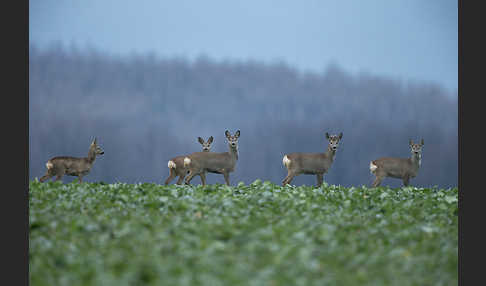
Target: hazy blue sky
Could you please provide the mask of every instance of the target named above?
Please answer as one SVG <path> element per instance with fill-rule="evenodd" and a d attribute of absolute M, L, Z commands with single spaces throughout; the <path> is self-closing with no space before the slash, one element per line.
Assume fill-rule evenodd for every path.
<path fill-rule="evenodd" d="M 281 60 L 303 71 L 307 70 L 321 72 L 330 63 L 336 63 L 347 71 L 355 73 L 362 71 L 404 80 L 431 81 L 440 84 L 451 91 L 456 91 L 458 71 L 458 31 L 457 0 L 346 0 L 324 1 L 245 0 L 241 1 L 221 0 L 189 1 L 185 0 L 171 1 L 74 0 L 70 1 L 50 0 L 30 0 L 29 31 L 29 41 L 42 49 L 56 40 L 69 46 L 73 44 L 80 48 L 90 46 L 102 51 L 117 54 L 153 52 L 159 57 L 181 56 L 193 59 L 202 54 L 216 60 L 258 60 L 270 63 Z"/>

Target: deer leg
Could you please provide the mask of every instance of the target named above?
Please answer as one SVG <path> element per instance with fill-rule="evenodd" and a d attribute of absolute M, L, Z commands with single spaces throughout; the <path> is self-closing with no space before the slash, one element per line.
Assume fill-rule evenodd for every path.
<path fill-rule="evenodd" d="M 288 180 L 289 176 L 290 175 L 287 175 L 282 182 L 282 186 L 285 186 L 287 184 L 285 182 Z"/>
<path fill-rule="evenodd" d="M 179 178 L 176 183 L 178 185 L 182 185 L 184 181 L 184 179 L 188 173 L 188 171 L 184 171 L 183 169 L 181 173 L 180 169 L 178 173 L 176 171 L 174 177 L 178 175 L 179 177 Z"/>
<path fill-rule="evenodd" d="M 230 185 L 229 177 L 229 173 L 227 172 L 223 172 L 224 177 L 225 181 L 228 186 Z"/>
<path fill-rule="evenodd" d="M 62 173 L 61 173 L 57 175 L 54 181 L 57 181 L 61 179 L 63 175 Z"/>
<path fill-rule="evenodd" d="M 317 180 L 317 187 L 318 187 L 322 186 L 323 180 L 323 174 L 316 174 Z"/>
<path fill-rule="evenodd" d="M 176 176 L 176 175 L 173 169 L 171 168 L 169 168 L 169 176 L 165 181 L 165 185 L 168 185 Z M 180 181 L 180 178 L 179 179 Z"/>
<path fill-rule="evenodd" d="M 289 171 L 288 174 L 284 180 L 283 179 L 282 186 L 284 186 L 291 183 L 291 182 L 295 176 L 295 173 Z"/>
<path fill-rule="evenodd" d="M 409 181 L 410 177 L 409 176 L 405 176 L 403 179 L 403 182 L 404 186 L 408 186 L 409 185 Z"/>
<path fill-rule="evenodd" d="M 80 185 L 82 182 L 82 177 L 80 174 L 78 177 L 79 181 L 78 182 Z"/>
<path fill-rule="evenodd" d="M 55 175 L 55 171 L 52 169 L 47 169 L 46 174 L 38 180 L 41 182 L 45 182 L 44 181 L 49 179 L 53 177 Z"/>
<path fill-rule="evenodd" d="M 56 177 L 54 181 L 58 181 L 59 180 L 65 175 L 65 171 L 66 171 L 64 167 L 60 167 L 56 168 L 53 168 L 52 170 L 52 174 L 55 175 L 56 175 Z"/>
<path fill-rule="evenodd" d="M 179 177 L 176 183 L 178 185 L 182 185 L 183 181 L 184 183 L 185 174 L 181 174 L 180 176 L 179 174 Z"/>
<path fill-rule="evenodd" d="M 376 178 L 372 184 L 372 187 L 376 187 L 380 185 L 382 180 L 383 180 L 384 176 L 380 175 L 376 175 Z"/>
<path fill-rule="evenodd" d="M 282 186 L 284 186 L 288 183 L 286 183 L 290 176 L 290 172 L 288 172 L 288 174 L 284 179 L 282 182 Z"/>
<path fill-rule="evenodd" d="M 206 173 L 204 172 L 200 173 L 199 175 L 201 179 L 202 185 L 205 186 L 206 184 Z"/>
<path fill-rule="evenodd" d="M 188 175 L 185 180 L 185 184 L 190 184 L 190 182 L 195 175 L 198 175 L 194 172 L 191 169 Z"/>
<path fill-rule="evenodd" d="M 48 172 L 38 180 L 41 182 L 45 182 L 44 181 L 49 179 L 53 177 L 53 174 L 51 174 Z"/>

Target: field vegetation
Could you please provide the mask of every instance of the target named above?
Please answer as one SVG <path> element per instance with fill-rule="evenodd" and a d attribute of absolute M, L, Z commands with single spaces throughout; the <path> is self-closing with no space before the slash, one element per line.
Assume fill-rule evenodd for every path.
<path fill-rule="evenodd" d="M 312 285 L 458 285 L 458 188 L 420 188 L 411 187 L 393 188 L 342 187 L 324 183 L 322 187 L 306 186 L 278 186 L 270 182 L 257 180 L 250 184 L 239 183 L 235 187 L 218 184 L 183 186 L 145 183 L 139 184 L 72 183 L 64 184 L 57 182 L 40 183 L 34 180 L 29 185 L 29 267 L 30 285 Z"/>

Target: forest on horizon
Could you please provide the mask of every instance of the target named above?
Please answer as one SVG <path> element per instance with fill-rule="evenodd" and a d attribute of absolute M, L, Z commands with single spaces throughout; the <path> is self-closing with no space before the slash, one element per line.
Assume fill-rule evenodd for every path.
<path fill-rule="evenodd" d="M 53 47 L 42 50 L 31 45 L 29 49 L 29 179 L 40 178 L 45 172 L 45 163 L 50 157 L 63 155 L 81 157 L 87 155 L 90 142 L 96 137 L 105 154 L 97 158 L 91 171 L 83 181 L 123 182 L 127 183 L 150 182 L 162 184 L 168 176 L 167 161 L 175 156 L 187 154 L 202 150 L 196 138 L 214 136 L 212 152 L 224 152 L 229 149 L 223 132 L 240 130 L 239 157 L 235 172 L 230 174 L 231 185 L 235 185 L 241 181 L 248 184 L 257 179 L 269 180 L 279 185 L 287 173 L 281 158 L 290 152 L 324 152 L 327 147 L 325 132 L 332 134 L 344 133 L 334 162 L 323 180 L 329 184 L 348 186 L 370 185 L 374 177 L 369 170 L 369 161 L 384 156 L 410 157 L 409 139 L 417 141 L 423 138 L 425 142 L 422 155 L 422 165 L 416 178 L 411 179 L 410 185 L 420 187 L 437 186 L 450 187 L 458 185 L 458 114 L 457 91 L 451 92 L 434 83 L 407 81 L 364 73 L 352 74 L 340 68 L 338 64 L 330 64 L 320 72 L 303 72 L 282 62 L 266 63 L 255 61 L 217 61 L 203 55 L 194 61 L 182 58 L 164 58 L 149 54 L 135 54 L 128 56 L 116 56 L 97 51 Z M 295 178 L 292 184 L 316 185 L 316 176 L 302 175 Z M 223 175 L 207 174 L 208 183 L 224 183 Z M 401 180 L 385 179 L 382 185 L 401 186 Z M 195 177 L 191 184 L 200 184 L 200 177 Z M 63 177 L 64 182 L 72 181 L 76 177 Z"/>

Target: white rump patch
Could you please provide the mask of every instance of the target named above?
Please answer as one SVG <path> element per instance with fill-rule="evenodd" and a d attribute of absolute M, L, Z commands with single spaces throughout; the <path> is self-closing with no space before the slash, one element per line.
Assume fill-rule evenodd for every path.
<path fill-rule="evenodd" d="M 191 159 L 187 157 L 185 157 L 184 160 L 184 167 L 186 167 L 191 163 Z"/>
<path fill-rule="evenodd" d="M 176 168 L 176 164 L 171 160 L 169 161 L 168 162 L 168 168 L 175 169 Z"/>
<path fill-rule="evenodd" d="M 53 164 L 51 161 L 48 161 L 46 164 L 47 169 L 49 169 L 53 168 L 54 165 Z"/>
<path fill-rule="evenodd" d="M 283 163 L 285 167 L 286 165 L 287 169 L 291 161 L 287 156 L 286 154 L 283 158 Z"/>
<path fill-rule="evenodd" d="M 374 162 L 370 162 L 370 169 L 371 173 L 374 173 L 375 171 L 378 167 L 374 164 L 372 163 Z"/>

